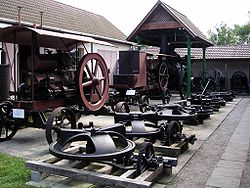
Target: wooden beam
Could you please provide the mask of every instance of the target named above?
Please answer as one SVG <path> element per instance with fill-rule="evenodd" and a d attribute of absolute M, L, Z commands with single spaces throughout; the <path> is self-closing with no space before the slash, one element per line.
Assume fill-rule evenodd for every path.
<path fill-rule="evenodd" d="M 152 23 L 144 24 L 141 28 L 141 30 L 149 30 L 164 29 L 183 29 L 183 25 L 182 27 L 178 22 L 172 22 L 170 23 Z"/>

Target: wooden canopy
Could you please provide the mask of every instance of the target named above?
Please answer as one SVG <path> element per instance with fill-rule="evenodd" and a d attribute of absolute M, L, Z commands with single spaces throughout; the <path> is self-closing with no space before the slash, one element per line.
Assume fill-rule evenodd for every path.
<path fill-rule="evenodd" d="M 213 45 L 206 37 L 187 17 L 171 7 L 163 2 L 159 0 L 146 16 L 135 29 L 127 38 L 128 41 L 137 42 L 148 45 L 152 46 L 156 46 L 160 47 L 162 40 L 162 35 L 166 36 L 167 43 L 175 48 L 181 48 L 186 47 L 187 36 L 190 37 L 191 42 L 192 46 L 190 47 L 201 48 L 207 47 Z"/>

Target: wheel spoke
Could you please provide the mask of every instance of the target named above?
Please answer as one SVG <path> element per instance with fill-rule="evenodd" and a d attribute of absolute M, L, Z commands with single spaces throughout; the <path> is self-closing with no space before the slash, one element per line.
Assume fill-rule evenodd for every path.
<path fill-rule="evenodd" d="M 6 135 L 5 133 L 7 139 L 8 135 L 8 127 L 7 126 L 5 127 Z"/>
<path fill-rule="evenodd" d="M 82 84 L 83 89 L 85 87 L 91 86 L 93 81 L 91 80 L 83 83 Z"/>
<path fill-rule="evenodd" d="M 94 76 L 96 76 L 98 68 L 98 62 L 96 61 L 94 72 L 93 71 Z"/>
<path fill-rule="evenodd" d="M 94 77 L 94 76 L 89 68 L 89 67 L 86 63 L 86 66 L 85 66 L 88 73 L 91 79 L 95 78 Z"/>
<path fill-rule="evenodd" d="M 105 77 L 101 77 L 97 80 L 101 81 L 105 80 Z"/>
<path fill-rule="evenodd" d="M 90 95 L 90 102 L 93 101 L 94 101 L 94 97 L 95 87 L 97 87 L 93 85 L 91 88 Z"/>
<path fill-rule="evenodd" d="M 1 126 L 0 126 L 0 139 L 2 136 L 3 127 Z"/>
<path fill-rule="evenodd" d="M 100 99 L 102 98 L 101 92 L 101 88 L 100 87 L 102 86 L 98 85 L 97 84 L 96 89 L 97 93 Z"/>
<path fill-rule="evenodd" d="M 167 69 L 165 66 L 163 69 L 163 74 L 165 74 Z"/>

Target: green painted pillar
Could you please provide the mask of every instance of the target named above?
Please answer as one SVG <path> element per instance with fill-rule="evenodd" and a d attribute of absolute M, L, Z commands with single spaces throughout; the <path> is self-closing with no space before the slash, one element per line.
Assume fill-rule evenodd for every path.
<path fill-rule="evenodd" d="M 207 48 L 203 47 L 203 54 L 202 69 L 202 85 L 205 86 L 205 80 L 206 66 L 206 49 Z"/>
<path fill-rule="evenodd" d="M 188 35 L 186 35 L 187 39 L 187 98 L 189 98 L 191 94 L 191 43 L 190 36 Z"/>

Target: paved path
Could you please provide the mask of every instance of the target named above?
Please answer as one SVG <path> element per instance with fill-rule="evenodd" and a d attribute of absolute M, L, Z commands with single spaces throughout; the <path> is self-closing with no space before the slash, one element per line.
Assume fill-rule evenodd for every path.
<path fill-rule="evenodd" d="M 248 154 L 250 139 L 250 106 L 248 105 L 245 109 L 245 111 L 242 116 L 228 143 L 225 150 L 208 180 L 205 187 L 225 187 L 230 188 L 239 187 L 241 182 L 241 187 L 250 187 L 246 180 L 241 181 L 243 171 L 246 165 L 246 162 L 248 158 Z M 244 99 L 244 101 L 249 101 L 249 99 Z M 250 177 L 247 178 L 250 179 Z"/>
<path fill-rule="evenodd" d="M 236 188 L 241 187 L 250 187 L 250 171 L 249 173 L 250 165 L 249 153 L 250 133 L 250 98 L 243 98 L 234 109 L 224 120 L 220 125 L 213 133 L 196 152 L 189 162 L 185 165 L 172 182 L 168 183 L 168 187 L 190 187 L 194 188 L 207 187 L 207 188 L 214 187 Z"/>

